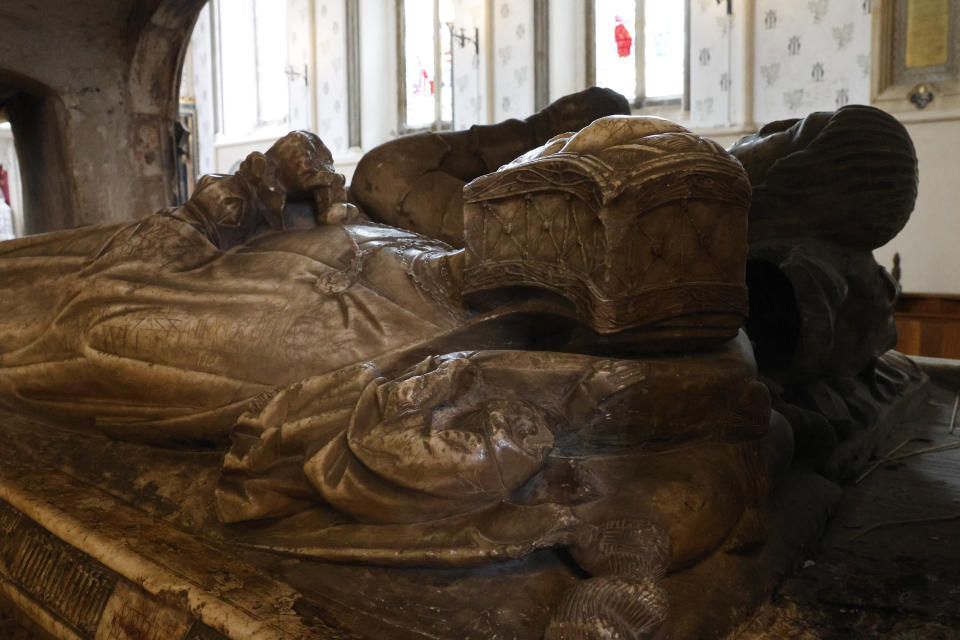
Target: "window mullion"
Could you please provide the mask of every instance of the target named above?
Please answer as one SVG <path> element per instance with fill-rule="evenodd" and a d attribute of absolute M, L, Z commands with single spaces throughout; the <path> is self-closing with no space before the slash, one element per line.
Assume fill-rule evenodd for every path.
<path fill-rule="evenodd" d="M 534 105 L 537 110 L 545 108 L 549 102 L 550 57 L 549 52 L 549 0 L 534 0 Z"/>
<path fill-rule="evenodd" d="M 434 108 L 435 112 L 434 123 L 434 128 L 439 130 L 442 120 L 442 59 L 441 61 L 442 50 L 440 34 L 440 27 L 439 0 L 434 0 L 433 5 L 433 31 L 434 53 Z"/>
<path fill-rule="evenodd" d="M 586 28 L 586 64 L 585 83 L 588 88 L 596 84 L 596 13 L 595 0 L 586 0 L 585 4 L 586 10 L 586 16 L 585 20 Z"/>
<path fill-rule="evenodd" d="M 645 82 L 645 29 L 646 23 L 645 0 L 636 0 L 636 12 L 634 46 L 636 70 L 636 95 L 634 106 L 638 107 L 642 107 L 646 99 Z"/>
<path fill-rule="evenodd" d="M 405 6 L 404 0 L 399 0 L 396 4 L 397 14 L 397 63 L 398 90 L 397 94 L 399 117 L 399 131 L 405 134 L 407 127 L 407 109 L 408 109 L 406 97 L 406 56 L 405 47 L 406 41 Z"/>
<path fill-rule="evenodd" d="M 347 90 L 348 134 L 348 147 L 362 147 L 361 81 L 360 74 L 361 61 L 359 17 L 359 0 L 345 0 L 347 52 Z M 402 70 L 403 61 L 401 57 L 398 62 Z"/>
<path fill-rule="evenodd" d="M 684 5 L 684 59 L 683 63 L 684 67 L 684 80 L 683 91 L 681 97 L 681 109 L 684 111 L 690 111 L 690 83 L 691 77 L 690 64 L 691 42 L 691 4 L 690 0 L 685 0 Z"/>
<path fill-rule="evenodd" d="M 212 82 L 214 88 L 213 107 L 215 131 L 219 134 L 223 134 L 225 129 L 223 113 L 223 80 L 220 25 L 220 0 L 215 0 L 209 6 L 211 22 L 210 27 L 211 38 Z"/>
<path fill-rule="evenodd" d="M 254 61 L 254 83 L 256 95 L 256 123 L 258 128 L 264 124 L 262 115 L 261 96 L 261 81 L 260 56 L 258 44 L 258 23 L 256 7 L 256 0 L 250 0 L 249 4 L 252 16 L 253 32 L 253 40 L 252 44 Z"/>

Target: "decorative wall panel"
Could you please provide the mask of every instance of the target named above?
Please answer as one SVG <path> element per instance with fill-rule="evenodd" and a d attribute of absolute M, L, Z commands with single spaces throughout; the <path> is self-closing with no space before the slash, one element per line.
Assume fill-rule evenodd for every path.
<path fill-rule="evenodd" d="M 316 131 L 336 158 L 348 148 L 348 95 L 346 53 L 346 6 L 344 0 L 320 0 L 315 7 L 316 29 L 315 33 L 316 51 L 316 94 L 317 114 Z M 396 102 L 380 106 L 385 109 L 396 109 Z"/>
<path fill-rule="evenodd" d="M 758 124 L 784 118 L 801 117 L 812 111 L 831 110 L 850 103 L 869 103 L 870 93 L 871 0 L 809 0 L 789 3 L 776 0 L 757 0 L 755 7 L 755 118 Z"/>
<path fill-rule="evenodd" d="M 494 36 L 493 40 L 494 54 L 493 70 L 494 78 L 494 122 L 510 118 L 522 118 L 534 113 L 534 49 L 533 0 L 495 0 L 494 11 Z"/>
<path fill-rule="evenodd" d="M 726 3 L 719 4 L 714 0 L 690 0 L 690 39 L 690 117 L 692 126 L 704 127 L 733 124 L 741 120 L 742 106 L 742 52 L 744 40 L 742 27 L 734 15 L 726 14 Z"/>
<path fill-rule="evenodd" d="M 483 97 L 486 87 L 481 71 L 481 53 L 475 43 L 465 40 L 461 43 L 458 39 L 454 37 L 452 50 L 453 62 L 453 85 L 454 89 L 453 102 L 454 129 L 464 129 L 483 122 Z M 484 30 L 484 4 L 482 0 L 454 0 L 454 32 L 472 40 Z"/>

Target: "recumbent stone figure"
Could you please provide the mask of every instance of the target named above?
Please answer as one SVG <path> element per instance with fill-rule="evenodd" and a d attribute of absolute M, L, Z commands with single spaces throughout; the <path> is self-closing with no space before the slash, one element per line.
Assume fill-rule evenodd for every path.
<path fill-rule="evenodd" d="M 74 230 L 0 243 L 0 406 L 112 437 L 161 446 L 228 446 L 214 507 L 223 523 L 265 522 L 242 541 L 252 547 L 324 561 L 471 572 L 491 563 L 521 560 L 543 550 L 566 549 L 581 572 L 537 628 L 549 638 L 648 637 L 668 620 L 662 577 L 716 554 L 764 542 L 763 508 L 772 484 L 792 458 L 793 435 L 784 420 L 770 421 L 770 401 L 742 326 L 748 309 L 745 275 L 750 211 L 752 256 L 767 255 L 756 239 L 778 214 L 776 207 L 750 209 L 750 182 L 758 171 L 745 149 L 778 158 L 777 144 L 761 140 L 733 148 L 747 168 L 718 145 L 664 119 L 605 114 L 627 111 L 617 96 L 591 89 L 527 120 L 458 134 L 404 139 L 373 151 L 361 162 L 349 195 L 323 143 L 310 133 L 292 132 L 264 154 L 249 155 L 234 176 L 206 177 L 186 205 L 125 225 Z M 689 603 L 671 602 L 675 616 L 691 615 Z M 412 148 L 420 151 L 409 164 L 398 163 Z"/>

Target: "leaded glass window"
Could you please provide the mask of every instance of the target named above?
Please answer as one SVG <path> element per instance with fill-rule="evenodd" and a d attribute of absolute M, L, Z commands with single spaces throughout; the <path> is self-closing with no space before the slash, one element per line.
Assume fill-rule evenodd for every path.
<path fill-rule="evenodd" d="M 593 59 L 591 83 L 617 90 L 638 106 L 648 103 L 680 101 L 685 92 L 687 39 L 686 16 L 687 1 L 682 0 L 592 0 L 590 14 L 593 25 L 590 35 Z"/>
<path fill-rule="evenodd" d="M 426 128 L 440 129 L 450 127 L 453 109 L 451 36 L 448 24 L 452 24 L 454 11 L 453 0 L 401 0 L 398 15 L 400 26 L 400 95 L 401 131 L 407 131 Z"/>

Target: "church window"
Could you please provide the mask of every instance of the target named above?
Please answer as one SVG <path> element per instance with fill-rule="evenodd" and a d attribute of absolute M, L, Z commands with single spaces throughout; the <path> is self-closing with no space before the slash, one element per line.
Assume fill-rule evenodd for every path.
<path fill-rule="evenodd" d="M 218 131 L 232 138 L 247 136 L 266 129 L 282 129 L 289 121 L 289 103 L 287 71 L 287 14 L 285 4 L 269 0 L 231 0 L 215 2 L 219 58 L 217 66 L 220 94 Z"/>
<path fill-rule="evenodd" d="M 624 95 L 637 107 L 653 104 L 680 103 L 686 94 L 687 60 L 687 2 L 679 0 L 593 0 L 588 3 L 588 15 L 591 23 L 588 27 L 588 83 L 613 89 Z"/>
<path fill-rule="evenodd" d="M 423 129 L 450 129 L 453 117 L 452 56 L 450 29 L 447 24 L 453 24 L 453 0 L 401 0 L 398 4 L 400 129 L 404 132 Z"/>

